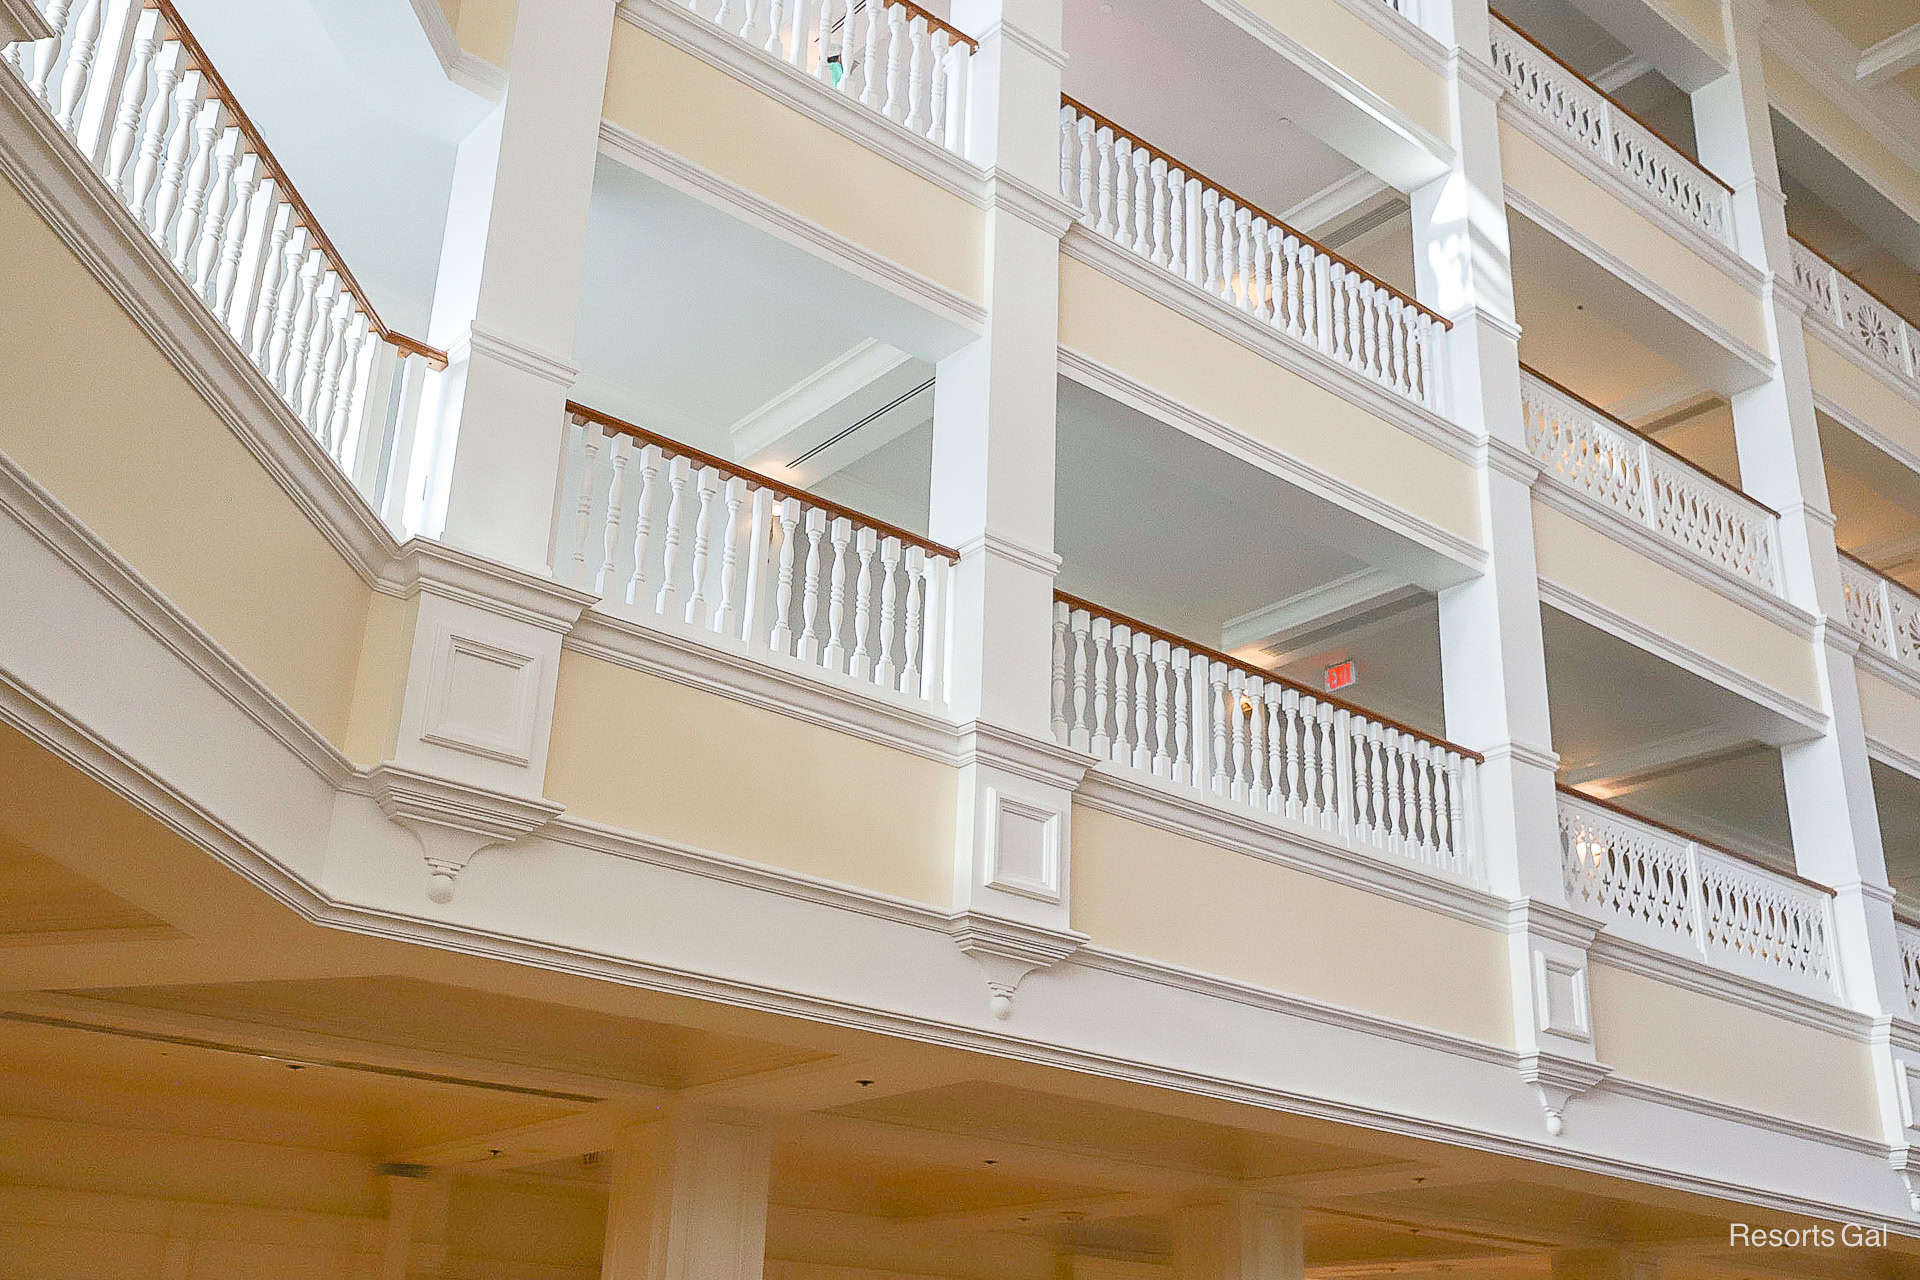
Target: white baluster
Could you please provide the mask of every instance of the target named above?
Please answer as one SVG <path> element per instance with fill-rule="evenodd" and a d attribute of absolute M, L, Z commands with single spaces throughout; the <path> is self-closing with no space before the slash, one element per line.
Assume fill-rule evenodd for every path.
<path fill-rule="evenodd" d="M 854 545 L 857 562 L 854 567 L 855 579 L 855 601 L 852 644 L 849 672 L 857 679 L 866 680 L 871 674 L 871 654 L 867 641 L 872 622 L 872 568 L 878 540 L 876 531 L 868 526 L 857 530 Z"/>
<path fill-rule="evenodd" d="M 1124 136 L 1116 135 L 1113 150 L 1114 223 L 1111 234 L 1115 241 L 1123 247 L 1130 247 L 1133 239 L 1132 224 L 1132 170 L 1133 142 Z"/>
<path fill-rule="evenodd" d="M 813 663 L 819 655 L 819 636 L 817 625 L 821 571 L 821 540 L 826 528 L 827 517 L 824 511 L 814 508 L 807 510 L 805 520 L 808 548 L 802 584 L 802 630 L 798 645 L 798 655 L 804 662 Z"/>
<path fill-rule="evenodd" d="M 587 583 L 586 570 L 594 492 L 597 481 L 597 461 L 603 439 L 602 431 L 596 424 L 576 419 L 581 441 L 582 467 L 576 489 L 574 549 L 571 558 L 570 580 L 576 585 L 583 586 Z"/>
<path fill-rule="evenodd" d="M 904 120 L 909 107 L 902 97 L 903 81 L 906 68 L 908 31 L 905 7 L 895 4 L 887 7 L 887 51 L 884 86 L 884 100 L 881 106 L 882 114 L 893 120 Z"/>
<path fill-rule="evenodd" d="M 295 291 L 295 303 L 289 322 L 285 364 L 282 373 L 282 394 L 298 412 L 301 407 L 311 341 L 316 322 L 316 299 L 325 261 L 320 251 L 316 248 L 307 251 L 301 270 L 290 279 Z"/>
<path fill-rule="evenodd" d="M 832 80 L 833 54 L 832 40 L 833 32 L 832 16 L 836 0 L 821 0 L 814 37 L 817 48 L 817 60 L 810 70 L 815 79 L 831 84 Z M 796 15 L 800 12 L 803 6 L 796 6 Z"/>
<path fill-rule="evenodd" d="M 291 337 L 291 328 L 299 290 L 298 273 L 305 256 L 305 231 L 294 227 L 292 208 L 283 204 L 277 212 L 273 243 L 280 247 L 268 260 L 271 270 L 267 289 L 263 290 L 256 322 L 257 340 L 261 347 L 254 359 L 276 387 L 284 392 L 287 352 Z"/>
<path fill-rule="evenodd" d="M 1207 188 L 1200 197 L 1204 219 L 1201 230 L 1201 243 L 1203 255 L 1203 267 L 1199 283 L 1208 290 L 1217 290 L 1220 281 L 1217 218 L 1219 195 L 1213 189 Z"/>
<path fill-rule="evenodd" d="M 772 550 L 775 522 L 773 510 L 778 498 L 772 490 L 763 486 L 754 489 L 745 539 L 748 558 L 741 610 L 741 627 L 738 633 L 752 650 L 759 651 L 767 647 L 763 604 L 768 558 Z"/>
<path fill-rule="evenodd" d="M 648 442 L 639 451 L 640 486 L 636 507 L 631 569 L 623 592 L 626 603 L 640 603 L 647 576 L 647 561 L 653 521 L 653 510 L 656 494 L 655 480 L 660 470 L 663 454 L 660 445 Z"/>
<path fill-rule="evenodd" d="M 859 98 L 863 105 L 877 110 L 883 102 L 883 87 L 881 80 L 883 69 L 880 54 L 880 35 L 884 18 L 880 8 L 881 0 L 861 0 L 860 8 L 866 17 L 861 65 L 862 90 Z"/>
<path fill-rule="evenodd" d="M 1069 723 L 1068 745 L 1078 751 L 1091 752 L 1092 715 L 1089 696 L 1089 685 L 1094 662 L 1090 631 L 1091 619 L 1086 609 L 1073 609 L 1068 617 L 1072 651 L 1071 665 L 1073 680 L 1071 713 Z"/>
<path fill-rule="evenodd" d="M 924 656 L 920 690 L 921 696 L 936 703 L 945 703 L 948 696 L 946 642 L 947 600 L 954 567 L 953 562 L 944 557 L 930 554 L 926 558 L 924 568 L 925 597 L 924 616 Z"/>
<path fill-rule="evenodd" d="M 876 661 L 874 671 L 875 682 L 889 688 L 895 685 L 897 668 L 893 640 L 898 623 L 898 572 L 904 546 L 898 537 L 890 536 L 882 540 L 880 550 L 881 578 L 881 603 Z"/>
<path fill-rule="evenodd" d="M 162 44 L 154 60 L 154 83 L 153 95 L 142 119 L 127 204 L 146 225 L 145 210 L 160 175 L 179 80 L 184 71 L 184 51 L 178 43 Z"/>
<path fill-rule="evenodd" d="M 1151 206 L 1148 181 L 1149 157 L 1145 147 L 1137 147 L 1132 156 L 1134 189 L 1132 205 L 1134 230 L 1131 247 L 1138 256 L 1149 257 L 1152 253 L 1150 234 Z"/>
<path fill-rule="evenodd" d="M 1133 636 L 1133 769 L 1142 770 L 1151 766 L 1154 753 L 1146 747 L 1146 726 L 1152 669 L 1148 665 L 1154 651 L 1154 638 L 1145 631 L 1134 631 Z"/>
<path fill-rule="evenodd" d="M 1278 814 L 1286 811 L 1289 801 L 1286 776 L 1282 699 L 1283 686 L 1273 681 L 1267 681 L 1263 690 L 1264 713 L 1266 722 L 1265 737 L 1269 786 L 1267 797 L 1267 808 L 1270 813 Z"/>
<path fill-rule="evenodd" d="M 216 316 L 226 318 L 231 331 L 230 315 L 240 263 L 246 248 L 246 240 L 259 173 L 259 158 L 250 153 L 242 158 L 235 170 L 232 208 L 220 238 L 223 247 L 212 280 L 209 300 Z"/>
<path fill-rule="evenodd" d="M 601 554 L 599 565 L 593 577 L 593 590 L 603 596 L 616 568 L 616 555 L 621 543 L 620 532 L 625 497 L 626 473 L 633 451 L 631 438 L 623 433 L 612 435 L 609 457 L 610 471 L 607 502 L 602 523 Z M 587 510 L 591 505 L 591 490 L 583 487 L 583 495 L 588 505 L 581 511 L 583 540 Z"/>
<path fill-rule="evenodd" d="M 50 87 L 51 73 L 66 39 L 69 21 L 72 16 L 72 0 L 56 0 L 44 13 L 48 27 L 54 34 L 52 38 L 33 43 L 35 63 L 29 85 L 34 95 L 53 109 L 57 86 Z"/>
<path fill-rule="evenodd" d="M 833 562 L 830 582 L 827 642 L 824 658 L 825 665 L 837 672 L 845 670 L 847 661 L 846 601 L 850 558 L 848 549 L 853 537 L 852 521 L 845 517 L 836 517 L 830 524 L 830 535 L 833 552 Z"/>
<path fill-rule="evenodd" d="M 710 559 L 713 499 L 720 491 L 722 483 L 720 474 L 714 467 L 702 466 L 695 474 L 695 488 L 698 501 L 694 519 L 689 596 L 681 618 L 689 624 L 700 625 L 707 622 L 708 601 L 706 591 Z"/>
<path fill-rule="evenodd" d="M 192 144 L 192 134 L 198 110 L 201 78 L 195 70 L 181 78 L 169 110 L 170 131 L 165 148 L 165 157 L 159 179 L 152 220 L 148 225 L 157 242 L 164 247 L 167 243 L 174 216 L 178 209 Z"/>
<path fill-rule="evenodd" d="M 663 533 L 662 583 L 654 602 L 654 611 L 661 616 L 675 616 L 675 598 L 678 593 L 678 553 L 683 531 L 685 489 L 691 473 L 691 462 L 684 456 L 675 456 L 668 463 L 668 501 Z"/>
<path fill-rule="evenodd" d="M 338 359 L 339 338 L 344 325 L 336 329 L 335 322 L 340 282 L 331 271 L 326 271 L 315 297 L 303 378 L 296 412 L 319 437 L 324 418 L 321 402 L 328 387 L 333 365 Z"/>
<path fill-rule="evenodd" d="M 1263 766 L 1267 757 L 1264 739 L 1265 719 L 1263 705 L 1263 691 L 1267 682 L 1257 675 L 1248 675 L 1246 681 L 1243 696 L 1246 704 L 1242 713 L 1246 723 L 1247 749 L 1247 800 L 1255 809 L 1265 809 L 1267 805 L 1268 785 Z"/>
<path fill-rule="evenodd" d="M 1290 818 L 1302 818 L 1306 811 L 1306 799 L 1303 793 L 1302 780 L 1303 776 L 1300 725 L 1300 710 L 1301 696 L 1296 689 L 1286 688 L 1282 696 L 1282 710 L 1285 719 L 1286 789 L 1286 813 Z"/>
<path fill-rule="evenodd" d="M 71 133 L 75 127 L 82 99 L 90 79 L 101 30 L 104 0 L 85 0 L 73 27 L 60 89 L 57 121 L 63 130 Z"/>
<path fill-rule="evenodd" d="M 1259 301 L 1255 292 L 1252 267 L 1251 214 L 1244 206 L 1236 211 L 1234 223 L 1235 235 L 1235 287 L 1229 291 L 1229 301 L 1236 301 L 1242 310 L 1258 310 Z"/>
<path fill-rule="evenodd" d="M 945 145 L 947 140 L 947 115 L 948 81 L 951 74 L 950 36 L 945 30 L 937 29 L 932 32 L 930 44 L 930 57 L 931 63 L 928 93 L 929 101 L 926 136 L 935 143 Z"/>
<path fill-rule="evenodd" d="M 1151 259 L 1157 266 L 1168 267 L 1171 261 L 1168 189 L 1168 165 L 1165 159 L 1156 157 L 1152 160 L 1149 179 L 1152 193 L 1151 223 L 1152 231 Z"/>
<path fill-rule="evenodd" d="M 801 505 L 795 497 L 785 497 L 778 506 L 779 542 L 774 608 L 774 624 L 771 635 L 771 646 L 776 653 L 790 654 L 793 638 L 790 625 L 793 596 L 793 584 L 797 555 L 797 530 L 801 516 Z"/>
<path fill-rule="evenodd" d="M 738 610 L 740 540 L 744 532 L 740 519 L 740 511 L 746 500 L 747 483 L 742 477 L 727 478 L 724 485 L 724 513 L 722 517 L 722 551 L 718 596 L 708 620 L 709 629 L 717 633 L 726 634 L 731 632 Z"/>
<path fill-rule="evenodd" d="M 214 141 L 219 131 L 223 106 L 218 99 L 210 98 L 200 105 L 193 129 L 194 146 L 191 169 L 188 175 L 173 237 L 172 259 L 177 270 L 188 275 L 213 175 Z"/>
<path fill-rule="evenodd" d="M 1246 674 L 1237 667 L 1227 673 L 1225 715 L 1229 728 L 1231 764 L 1228 793 L 1233 800 L 1244 803 L 1248 798 L 1247 770 L 1248 758 L 1247 723 L 1245 690 Z"/>
<path fill-rule="evenodd" d="M 348 365 L 346 346 L 347 331 L 351 316 L 351 303 L 342 286 L 330 298 L 325 316 L 327 343 L 324 362 L 317 362 L 319 371 L 313 399 L 312 426 L 315 434 L 337 461 L 340 440 L 331 434 L 334 409 Z"/>
<path fill-rule="evenodd" d="M 127 191 L 128 166 L 136 144 L 147 95 L 152 83 L 154 58 L 161 45 L 160 16 L 157 10 L 144 9 L 136 21 L 134 39 L 108 144 L 102 173 L 114 195 L 124 198 Z"/>
<path fill-rule="evenodd" d="M 1212 770 L 1210 778 L 1211 790 L 1218 795 L 1225 795 L 1228 789 L 1230 763 L 1227 724 L 1231 711 L 1227 702 L 1227 668 L 1223 662 L 1211 661 L 1207 671 L 1207 706 L 1211 732 L 1211 754 Z"/>
<path fill-rule="evenodd" d="M 1170 714 L 1173 695 L 1170 667 L 1172 649 L 1169 640 L 1155 639 L 1152 643 L 1151 655 L 1154 678 L 1153 706 L 1154 710 L 1154 749 L 1151 764 L 1153 775 L 1168 778 L 1172 773 L 1174 758 L 1170 742 Z"/>
<path fill-rule="evenodd" d="M 1094 133 L 1098 164 L 1095 186 L 1096 209 L 1092 210 L 1094 228 L 1099 234 L 1112 237 L 1115 225 L 1113 211 L 1114 143 L 1112 130 L 1103 126 Z"/>
<path fill-rule="evenodd" d="M 929 563 L 938 564 L 937 558 L 929 556 L 921 546 L 907 546 L 904 567 L 905 579 L 903 660 L 897 688 L 904 692 L 916 693 L 920 692 L 922 628 L 928 605 L 923 578 Z"/>
<path fill-rule="evenodd" d="M 1107 731 L 1109 707 L 1108 656 L 1112 624 L 1110 620 L 1099 616 L 1093 616 L 1090 627 L 1092 683 L 1092 715 L 1089 748 L 1092 754 L 1101 758 L 1111 758 L 1112 740 Z"/>
<path fill-rule="evenodd" d="M 1173 676 L 1174 754 L 1171 777 L 1176 784 L 1191 784 L 1194 780 L 1191 719 L 1192 695 L 1189 682 L 1193 657 L 1185 647 L 1177 647 L 1170 652 L 1169 658 Z"/>
<path fill-rule="evenodd" d="M 1129 696 L 1129 666 L 1132 631 L 1127 625 L 1115 624 L 1110 632 L 1113 656 L 1113 694 L 1112 698 L 1113 738 L 1111 745 L 1111 757 L 1115 763 L 1126 763 L 1129 758 L 1128 741 L 1132 723 L 1131 704 Z"/>
<path fill-rule="evenodd" d="M 207 196 L 204 215 L 192 256 L 192 270 L 188 280 L 210 306 L 215 298 L 216 269 L 222 254 L 228 227 L 229 202 L 233 195 L 234 175 L 242 143 L 237 129 L 229 129 L 215 146 L 214 171 Z"/>
<path fill-rule="evenodd" d="M 1055 741 L 1066 746 L 1069 740 L 1067 715 L 1069 682 L 1068 647 L 1070 608 L 1064 601 L 1056 600 L 1054 604 L 1052 629 L 1051 708 L 1050 723 Z"/>
<path fill-rule="evenodd" d="M 928 121 L 925 99 L 928 55 L 929 51 L 929 25 L 925 17 L 915 16 L 909 27 L 910 59 L 908 69 L 906 114 L 903 123 L 905 127 L 917 133 L 925 133 Z"/>

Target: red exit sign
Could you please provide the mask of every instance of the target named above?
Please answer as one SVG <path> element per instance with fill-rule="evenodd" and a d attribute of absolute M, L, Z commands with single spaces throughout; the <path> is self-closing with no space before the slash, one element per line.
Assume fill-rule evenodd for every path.
<path fill-rule="evenodd" d="M 1349 659 L 1329 665 L 1325 670 L 1325 687 L 1327 691 L 1332 692 L 1346 688 L 1354 684 L 1356 679 L 1356 673 L 1354 661 Z"/>

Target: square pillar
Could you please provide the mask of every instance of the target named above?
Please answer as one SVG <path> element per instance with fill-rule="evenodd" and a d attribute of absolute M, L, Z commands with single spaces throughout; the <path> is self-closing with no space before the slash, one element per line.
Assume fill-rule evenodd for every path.
<path fill-rule="evenodd" d="M 1176 1222 L 1174 1280 L 1303 1280 L 1305 1273 L 1304 1250 L 1304 1217 L 1301 1205 L 1279 1198 L 1248 1193 L 1232 1196 L 1224 1202 L 1194 1206 L 1182 1210 Z"/>
<path fill-rule="evenodd" d="M 660 1121 L 627 1130 L 611 1154 L 611 1185 L 601 1271 L 603 1280 L 762 1280 L 772 1138 L 770 1127 L 757 1118 L 720 1116 L 681 1110 Z"/>
<path fill-rule="evenodd" d="M 1553 752 L 1530 491 L 1541 470 L 1527 447 L 1497 107 L 1505 88 L 1490 64 L 1488 12 L 1484 0 L 1450 0 L 1434 20 L 1451 37 L 1449 88 L 1457 153 L 1451 171 L 1411 193 L 1419 299 L 1451 321 L 1446 350 L 1452 415 L 1479 440 L 1477 475 L 1487 567 L 1479 576 L 1439 594 L 1446 735 L 1485 756 L 1479 774 L 1479 822 L 1490 889 L 1508 899 L 1509 982 L 1522 1081 L 1535 1090 L 1549 1133 L 1559 1134 L 1566 1102 L 1607 1074 L 1595 1060 L 1589 1013 L 1587 953 L 1598 926 L 1569 909 L 1563 873 L 1556 786 L 1558 756 Z"/>
<path fill-rule="evenodd" d="M 523 569 L 546 569 L 563 439 L 563 407 L 575 376 L 573 344 L 586 247 L 587 223 L 615 8 L 613 0 L 519 0 L 507 65 L 508 87 L 502 100 L 461 144 L 456 162 L 428 339 L 448 352 L 451 362 L 429 393 L 408 474 L 404 526 Z"/>
<path fill-rule="evenodd" d="M 1015 990 L 1027 975 L 1070 954 L 1086 939 L 1071 930 L 1068 861 L 1072 794 L 1091 758 L 1053 742 L 1051 720 L 1056 436 L 1059 242 L 1077 212 L 1057 193 L 1062 7 L 1060 0 L 958 0 L 953 21 L 979 38 L 968 105 L 969 157 L 989 172 L 983 275 L 989 316 L 981 337 L 941 361 L 937 369 L 930 504 L 930 535 L 960 550 L 952 597 L 951 708 L 964 736 L 955 839 L 953 937 L 983 967 L 991 1012 L 1009 1017 Z"/>
<path fill-rule="evenodd" d="M 1735 213 L 1743 251 L 1768 273 L 1763 302 L 1775 369 L 1769 381 L 1732 397 L 1736 439 L 1743 490 L 1779 512 L 1781 590 L 1787 600 L 1820 618 L 1813 649 L 1828 726 L 1820 736 L 1781 749 L 1796 865 L 1802 875 L 1834 890 L 1835 943 L 1843 998 L 1856 1009 L 1881 1016 L 1907 1013 L 1883 846 L 1871 779 L 1854 664 L 1857 641 L 1828 623 L 1846 620 L 1834 528 L 1806 350 L 1803 304 L 1791 290 L 1791 258 L 1765 81 L 1761 32 L 1766 7 L 1757 0 L 1732 0 L 1725 13 L 1733 62 L 1728 73 L 1692 94 L 1702 161 L 1733 184 Z"/>

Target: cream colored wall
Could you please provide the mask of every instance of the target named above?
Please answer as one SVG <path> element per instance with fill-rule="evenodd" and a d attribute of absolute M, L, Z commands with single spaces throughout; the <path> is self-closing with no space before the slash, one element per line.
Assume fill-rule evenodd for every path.
<path fill-rule="evenodd" d="M 1719 0 L 1647 0 L 1651 6 L 1688 31 L 1699 43 L 1723 56 L 1728 54 Z"/>
<path fill-rule="evenodd" d="M 1604 964 L 1589 967 L 1596 1056 L 1624 1077 L 1873 1140 L 1881 1137 L 1868 1045 Z"/>
<path fill-rule="evenodd" d="M 950 903 L 956 770 L 867 740 L 570 651 L 562 652 L 545 792 L 574 815 L 722 854 L 944 908 Z"/>
<path fill-rule="evenodd" d="M 1857 678 L 1865 730 L 1869 738 L 1883 743 L 1913 759 L 1920 759 L 1920 698 L 1900 686 L 1859 669 Z"/>
<path fill-rule="evenodd" d="M 506 67 L 518 0 L 437 0 L 461 48 L 499 67 Z"/>
<path fill-rule="evenodd" d="M 370 590 L 183 377 L 8 182 L 0 182 L 0 235 L 7 261 L 6 303 L 0 316 L 0 449 L 292 707 L 336 744 L 344 738 Z"/>
<path fill-rule="evenodd" d="M 1537 500 L 1532 504 L 1538 576 L 1674 641 L 1807 706 L 1820 707 L 1821 697 L 1809 642 L 1618 541 Z"/>
<path fill-rule="evenodd" d="M 375 592 L 370 599 L 346 730 L 339 747 L 355 763 L 370 765 L 394 758 L 418 611 L 418 597 L 403 599 Z"/>
<path fill-rule="evenodd" d="M 1078 804 L 1072 814 L 1072 924 L 1104 947 L 1363 1012 L 1500 1045 L 1512 1044 L 1504 938 L 1495 931 Z"/>
<path fill-rule="evenodd" d="M 1871 128 L 1818 90 L 1813 83 L 1769 51 L 1764 57 L 1763 68 L 1770 100 L 1818 143 L 1859 173 L 1913 217 L 1920 218 L 1920 174 L 1892 151 Z"/>
<path fill-rule="evenodd" d="M 982 299 L 983 212 L 955 195 L 622 19 L 616 22 L 604 106 L 605 118 L 722 177 L 972 300 Z"/>
<path fill-rule="evenodd" d="M 1515 127 L 1503 122 L 1500 130 L 1503 173 L 1508 188 L 1527 197 L 1610 254 L 1635 266 L 1645 277 L 1657 282 L 1755 350 L 1769 349 L 1764 317 L 1758 297 L 1696 250 L 1641 213 Z"/>
<path fill-rule="evenodd" d="M 1248 10 L 1326 62 L 1353 77 L 1363 87 L 1437 140 L 1451 141 L 1452 129 L 1445 77 L 1436 73 L 1336 0 L 1246 0 Z"/>
<path fill-rule="evenodd" d="M 1176 313 L 1129 286 L 1071 257 L 1061 258 L 1060 343 L 1353 487 L 1374 495 L 1472 543 L 1480 542 L 1477 482 L 1473 468 L 1416 439 L 1363 408 L 1287 370 L 1270 359 Z"/>
<path fill-rule="evenodd" d="M 1862 367 L 1850 354 L 1830 342 L 1823 327 L 1806 324 L 1808 365 L 1815 392 L 1832 400 L 1849 414 L 1912 451 L 1920 455 L 1920 406 Z"/>

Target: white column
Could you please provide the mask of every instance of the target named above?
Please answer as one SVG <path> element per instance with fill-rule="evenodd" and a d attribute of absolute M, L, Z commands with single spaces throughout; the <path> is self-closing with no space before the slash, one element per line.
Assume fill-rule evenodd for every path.
<path fill-rule="evenodd" d="M 956 0 L 953 21 L 979 38 L 968 102 L 969 156 L 990 171 L 984 272 L 988 319 L 982 337 L 942 361 L 937 371 L 930 509 L 931 536 L 961 550 L 951 607 L 951 703 L 968 736 L 956 819 L 955 937 L 986 969 L 992 1010 L 1007 1017 L 1014 989 L 1026 974 L 1073 951 L 1082 939 L 1068 928 L 1067 856 L 1071 793 L 1089 761 L 1053 743 L 1050 722 L 1052 591 L 1058 561 L 1053 552 L 1059 241 L 1074 213 L 1057 193 L 1062 4 L 1058 0 Z"/>
<path fill-rule="evenodd" d="M 1453 0 L 1431 17 L 1452 43 L 1450 86 L 1458 157 L 1451 171 L 1411 195 L 1420 299 L 1453 322 L 1446 343 L 1451 406 L 1458 422 L 1481 440 L 1478 477 L 1488 567 L 1484 573 L 1439 595 L 1444 698 L 1448 737 L 1482 754 L 1479 821 L 1490 886 L 1516 904 L 1509 932 L 1509 963 L 1516 1036 L 1524 1079 L 1537 1089 L 1550 1132 L 1558 1133 L 1566 1100 L 1599 1078 L 1588 1019 L 1586 952 L 1595 926 L 1567 909 L 1560 858 L 1555 782 L 1558 759 L 1552 748 L 1530 489 L 1539 472 L 1524 439 L 1509 233 L 1501 168 L 1497 108 L 1501 85 L 1488 60 L 1488 15 L 1484 0 Z"/>
<path fill-rule="evenodd" d="M 1241 1194 L 1221 1203 L 1187 1207 L 1176 1221 L 1174 1280 L 1302 1280 L 1305 1274 L 1303 1213 L 1299 1204 L 1273 1197 Z"/>
<path fill-rule="evenodd" d="M 1764 301 L 1776 368 L 1770 381 L 1732 398 L 1742 489 L 1780 512 L 1781 582 L 1788 600 L 1826 620 L 1845 618 L 1834 528 L 1806 355 L 1802 304 L 1790 289 L 1790 253 L 1764 78 L 1760 30 L 1766 7 L 1755 0 L 1734 0 L 1727 10 L 1734 60 L 1730 73 L 1693 94 L 1701 161 L 1734 185 L 1735 222 L 1743 253 L 1769 271 Z M 1781 750 L 1797 867 L 1803 875 L 1833 889 L 1841 980 L 1849 1004 L 1880 1016 L 1906 1010 L 1883 847 L 1871 781 L 1850 638 L 1823 626 L 1813 649 L 1830 725 L 1820 737 Z"/>
<path fill-rule="evenodd" d="M 614 14 L 613 0 L 520 0 L 508 57 L 508 88 L 495 110 L 461 143 L 456 164 L 429 335 L 453 360 L 441 381 L 434 429 L 419 433 L 409 491 L 406 527 L 523 568 L 545 569 L 560 458 L 563 406 L 575 375 L 573 338 L 583 272 L 588 213 Z"/>
<path fill-rule="evenodd" d="M 417 1280 L 440 1275 L 446 1260 L 446 1232 L 452 1182 L 445 1171 L 416 1166 L 390 1166 L 382 1172 L 388 1195 L 388 1211 L 383 1233 L 379 1280 Z"/>
<path fill-rule="evenodd" d="M 763 1276 L 768 1189 L 772 1141 L 770 1128 L 757 1119 L 677 1112 L 663 1120 L 628 1130 L 612 1153 L 611 1184 L 601 1268 L 602 1280 L 759 1280 Z"/>

